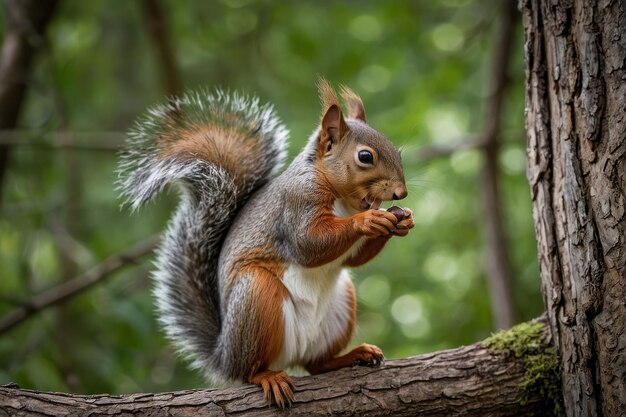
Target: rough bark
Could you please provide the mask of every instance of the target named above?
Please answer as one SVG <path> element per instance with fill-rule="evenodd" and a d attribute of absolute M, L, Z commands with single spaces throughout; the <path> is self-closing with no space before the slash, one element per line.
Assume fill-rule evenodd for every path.
<path fill-rule="evenodd" d="M 316 376 L 296 378 L 296 399 L 288 414 L 314 416 L 319 415 L 343 415 L 446 416 L 453 415 L 476 416 L 549 416 L 553 407 L 548 397 L 536 389 L 522 388 L 528 379 L 528 365 L 524 358 L 500 351 L 487 349 L 479 343 L 470 346 L 388 362 L 380 368 L 353 368 Z M 183 391 L 154 394 L 110 395 L 84 396 L 25 390 L 0 386 L 0 415 L 102 415 L 199 416 L 250 415 L 259 416 L 287 414 L 265 404 L 261 388 L 250 385 L 227 389 Z M 539 333 L 539 344 L 549 349 L 548 332 Z"/>
<path fill-rule="evenodd" d="M 526 124 L 528 139 L 528 176 L 531 188 L 535 224 L 538 241 L 543 292 L 551 329 L 562 360 L 562 381 L 566 413 L 570 416 L 623 416 L 626 408 L 626 81 L 626 5 L 624 0 L 602 0 L 568 1 L 526 0 L 522 4 L 526 41 Z"/>
<path fill-rule="evenodd" d="M 33 0 L 9 0 L 5 2 L 6 32 L 0 55 L 0 129 L 13 129 L 16 125 L 28 84 L 32 66 L 32 61 L 37 49 L 43 42 L 43 34 L 57 7 L 58 1 L 54 0 L 39 1 Z M 3 181 L 8 162 L 9 148 L 4 146 L 0 145 L 0 197 L 1 199 Z"/>

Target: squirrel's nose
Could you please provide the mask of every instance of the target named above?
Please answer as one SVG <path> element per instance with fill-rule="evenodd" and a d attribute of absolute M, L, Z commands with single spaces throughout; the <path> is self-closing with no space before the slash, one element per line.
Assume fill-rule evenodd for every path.
<path fill-rule="evenodd" d="M 402 186 L 397 188 L 396 188 L 393 195 L 393 199 L 396 200 L 400 200 L 405 198 L 408 194 L 406 187 Z"/>

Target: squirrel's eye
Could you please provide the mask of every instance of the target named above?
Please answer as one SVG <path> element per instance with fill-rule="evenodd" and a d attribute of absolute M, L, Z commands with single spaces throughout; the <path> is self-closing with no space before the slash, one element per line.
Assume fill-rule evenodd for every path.
<path fill-rule="evenodd" d="M 371 152 L 367 150 L 360 150 L 358 153 L 358 159 L 361 163 L 366 164 L 373 165 L 374 159 L 373 161 L 373 156 Z"/>

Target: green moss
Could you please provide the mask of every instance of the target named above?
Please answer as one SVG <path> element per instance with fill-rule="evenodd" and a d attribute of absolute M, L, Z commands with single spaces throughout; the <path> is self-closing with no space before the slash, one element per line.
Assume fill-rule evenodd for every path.
<path fill-rule="evenodd" d="M 520 358 L 528 354 L 533 354 L 540 350 L 545 349 L 542 332 L 545 324 L 538 322 L 526 322 L 515 326 L 508 330 L 498 332 L 483 341 L 482 345 L 491 350 L 501 352 L 512 354 L 516 357 Z"/>
<path fill-rule="evenodd" d="M 522 359 L 526 370 L 524 378 L 519 387 L 522 394 L 520 401 L 525 404 L 531 393 L 538 393 L 543 397 L 548 399 L 554 406 L 553 412 L 555 416 L 563 415 L 562 397 L 559 368 L 560 364 L 556 349 L 544 342 L 544 323 L 537 321 L 533 321 L 520 324 L 508 330 L 498 332 L 483 341 L 482 345 L 491 350 Z"/>

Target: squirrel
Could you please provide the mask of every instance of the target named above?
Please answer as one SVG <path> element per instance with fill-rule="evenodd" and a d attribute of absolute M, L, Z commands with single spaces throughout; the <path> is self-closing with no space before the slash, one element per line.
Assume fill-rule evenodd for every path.
<path fill-rule="evenodd" d="M 378 366 L 385 360 L 382 350 L 366 343 L 341 356 L 356 327 L 356 294 L 347 268 L 364 264 L 377 255 L 392 236 L 406 236 L 415 223 L 408 207 L 401 222 L 390 212 L 380 209 L 381 202 L 401 199 L 407 196 L 400 151 L 382 134 L 367 124 L 362 99 L 345 86 L 340 92 L 348 111 L 345 118 L 335 90 L 322 78 L 318 88 L 323 106 L 321 121 L 303 149 L 281 174 L 289 132 L 269 104 L 261 105 L 259 99 L 219 90 L 191 92 L 149 110 L 131 129 L 118 166 L 120 194 L 134 211 L 171 183 L 179 184 L 181 200 L 157 251 L 154 295 L 160 323 L 181 354 L 215 382 L 246 382 L 262 386 L 266 402 L 284 408 L 294 402 L 294 382 L 283 369 L 298 365 L 314 375 L 354 365 Z"/>

